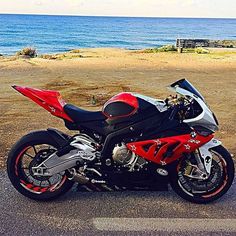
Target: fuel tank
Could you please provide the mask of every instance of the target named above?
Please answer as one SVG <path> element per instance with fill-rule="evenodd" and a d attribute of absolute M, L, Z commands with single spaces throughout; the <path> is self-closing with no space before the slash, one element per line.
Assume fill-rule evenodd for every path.
<path fill-rule="evenodd" d="M 103 112 L 105 116 L 111 120 L 116 120 L 119 118 L 125 118 L 139 115 L 143 116 L 150 115 L 153 113 L 161 113 L 167 110 L 167 108 L 164 101 L 145 96 L 139 94 L 124 92 L 117 95 L 116 95 L 106 102 L 103 107 Z"/>
<path fill-rule="evenodd" d="M 137 98 L 132 93 L 128 93 L 124 92 L 117 95 L 116 95 L 106 102 L 103 107 L 103 112 L 105 116 L 111 119 L 114 119 L 128 117 L 134 115 L 137 111 L 139 107 L 139 103 Z"/>

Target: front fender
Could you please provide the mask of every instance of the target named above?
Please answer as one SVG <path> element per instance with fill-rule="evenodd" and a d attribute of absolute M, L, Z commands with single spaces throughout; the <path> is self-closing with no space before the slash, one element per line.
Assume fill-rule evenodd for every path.
<path fill-rule="evenodd" d="M 199 150 L 200 154 L 203 159 L 205 168 L 208 174 L 210 174 L 212 161 L 212 155 L 210 151 L 210 149 L 212 149 L 214 147 L 218 146 L 222 144 L 221 141 L 218 140 L 214 138 L 212 139 L 207 143 L 200 147 Z"/>

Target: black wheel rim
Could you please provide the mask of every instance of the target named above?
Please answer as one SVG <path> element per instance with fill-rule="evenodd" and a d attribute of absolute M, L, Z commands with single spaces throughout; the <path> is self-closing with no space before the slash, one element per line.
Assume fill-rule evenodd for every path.
<path fill-rule="evenodd" d="M 192 197 L 204 198 L 208 198 L 213 197 L 223 190 L 227 182 L 228 177 L 227 172 L 227 166 L 225 161 L 223 157 L 218 153 L 214 151 L 211 151 L 213 158 L 212 165 L 211 174 L 207 180 L 194 180 L 184 176 L 183 172 L 183 166 L 185 160 L 180 161 L 180 162 L 177 168 L 178 174 L 178 184 L 183 191 L 188 195 Z M 194 184 L 200 186 L 200 188 L 198 189 L 193 189 Z M 192 182 L 193 184 L 188 184 Z M 204 191 L 204 187 L 205 185 L 205 189 Z"/>
<path fill-rule="evenodd" d="M 47 144 L 34 144 L 36 145 L 31 145 L 24 148 L 19 154 L 16 159 L 15 166 L 15 173 L 19 180 L 22 187 L 31 192 L 38 194 L 49 192 L 53 192 L 60 188 L 67 178 L 64 172 L 59 173 L 52 176 L 34 176 L 32 171 L 32 167 L 37 165 L 56 151 L 56 148 L 51 145 Z"/>

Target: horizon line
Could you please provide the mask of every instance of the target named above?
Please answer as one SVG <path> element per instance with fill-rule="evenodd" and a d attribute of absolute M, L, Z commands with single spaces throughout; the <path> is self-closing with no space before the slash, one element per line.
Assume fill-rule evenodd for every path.
<path fill-rule="evenodd" d="M 0 15 L 18 15 L 43 16 L 59 16 L 78 17 L 100 17 L 119 18 L 161 18 L 184 19 L 236 19 L 236 17 L 207 17 L 193 16 L 195 17 L 187 16 L 131 16 L 113 15 L 83 15 L 65 14 L 56 14 L 38 13 L 1 13 L 0 11 Z"/>

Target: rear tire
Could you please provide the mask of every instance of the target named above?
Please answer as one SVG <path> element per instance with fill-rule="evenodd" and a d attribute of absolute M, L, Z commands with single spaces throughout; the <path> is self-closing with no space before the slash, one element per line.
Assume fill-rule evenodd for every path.
<path fill-rule="evenodd" d="M 8 156 L 7 163 L 7 172 L 10 180 L 15 189 L 22 194 L 27 197 L 35 200 L 42 201 L 46 201 L 55 199 L 69 191 L 73 187 L 74 182 L 68 179 L 65 173 L 58 178 L 58 182 L 54 183 L 54 185 L 50 186 L 45 186 L 45 183 L 49 182 L 53 181 L 44 177 L 40 177 L 34 182 L 40 182 L 40 186 L 34 183 L 33 182 L 34 175 L 30 176 L 30 166 L 33 161 L 35 161 L 37 155 L 35 151 L 35 157 L 31 154 L 28 153 L 31 147 L 33 151 L 37 145 L 48 145 L 48 147 L 53 147 L 52 152 L 59 148 L 59 145 L 52 139 L 47 131 L 37 131 L 28 134 L 22 137 L 12 148 Z M 25 162 L 30 164 L 27 168 Z M 28 157 L 29 160 L 25 160 Z M 23 162 L 23 158 L 24 158 L 24 164 Z M 44 185 L 41 183 L 44 182 Z M 26 173 L 25 168 L 27 171 Z"/>
<path fill-rule="evenodd" d="M 209 203 L 218 199 L 221 197 L 228 191 L 232 184 L 234 177 L 235 170 L 234 165 L 234 163 L 230 154 L 223 146 L 218 146 L 211 149 L 214 153 L 216 153 L 221 156 L 222 162 L 224 166 L 223 170 L 222 179 L 219 184 L 216 188 L 209 192 L 204 193 L 200 194 L 194 194 L 190 192 L 188 192 L 187 188 L 186 190 L 180 182 L 180 178 L 179 174 L 177 170 L 179 168 L 176 168 L 176 173 L 174 173 L 171 177 L 171 185 L 173 189 L 179 196 L 188 201 L 196 203 L 203 204 Z M 184 159 L 180 160 L 179 165 L 181 165 L 181 162 L 185 160 Z"/>

